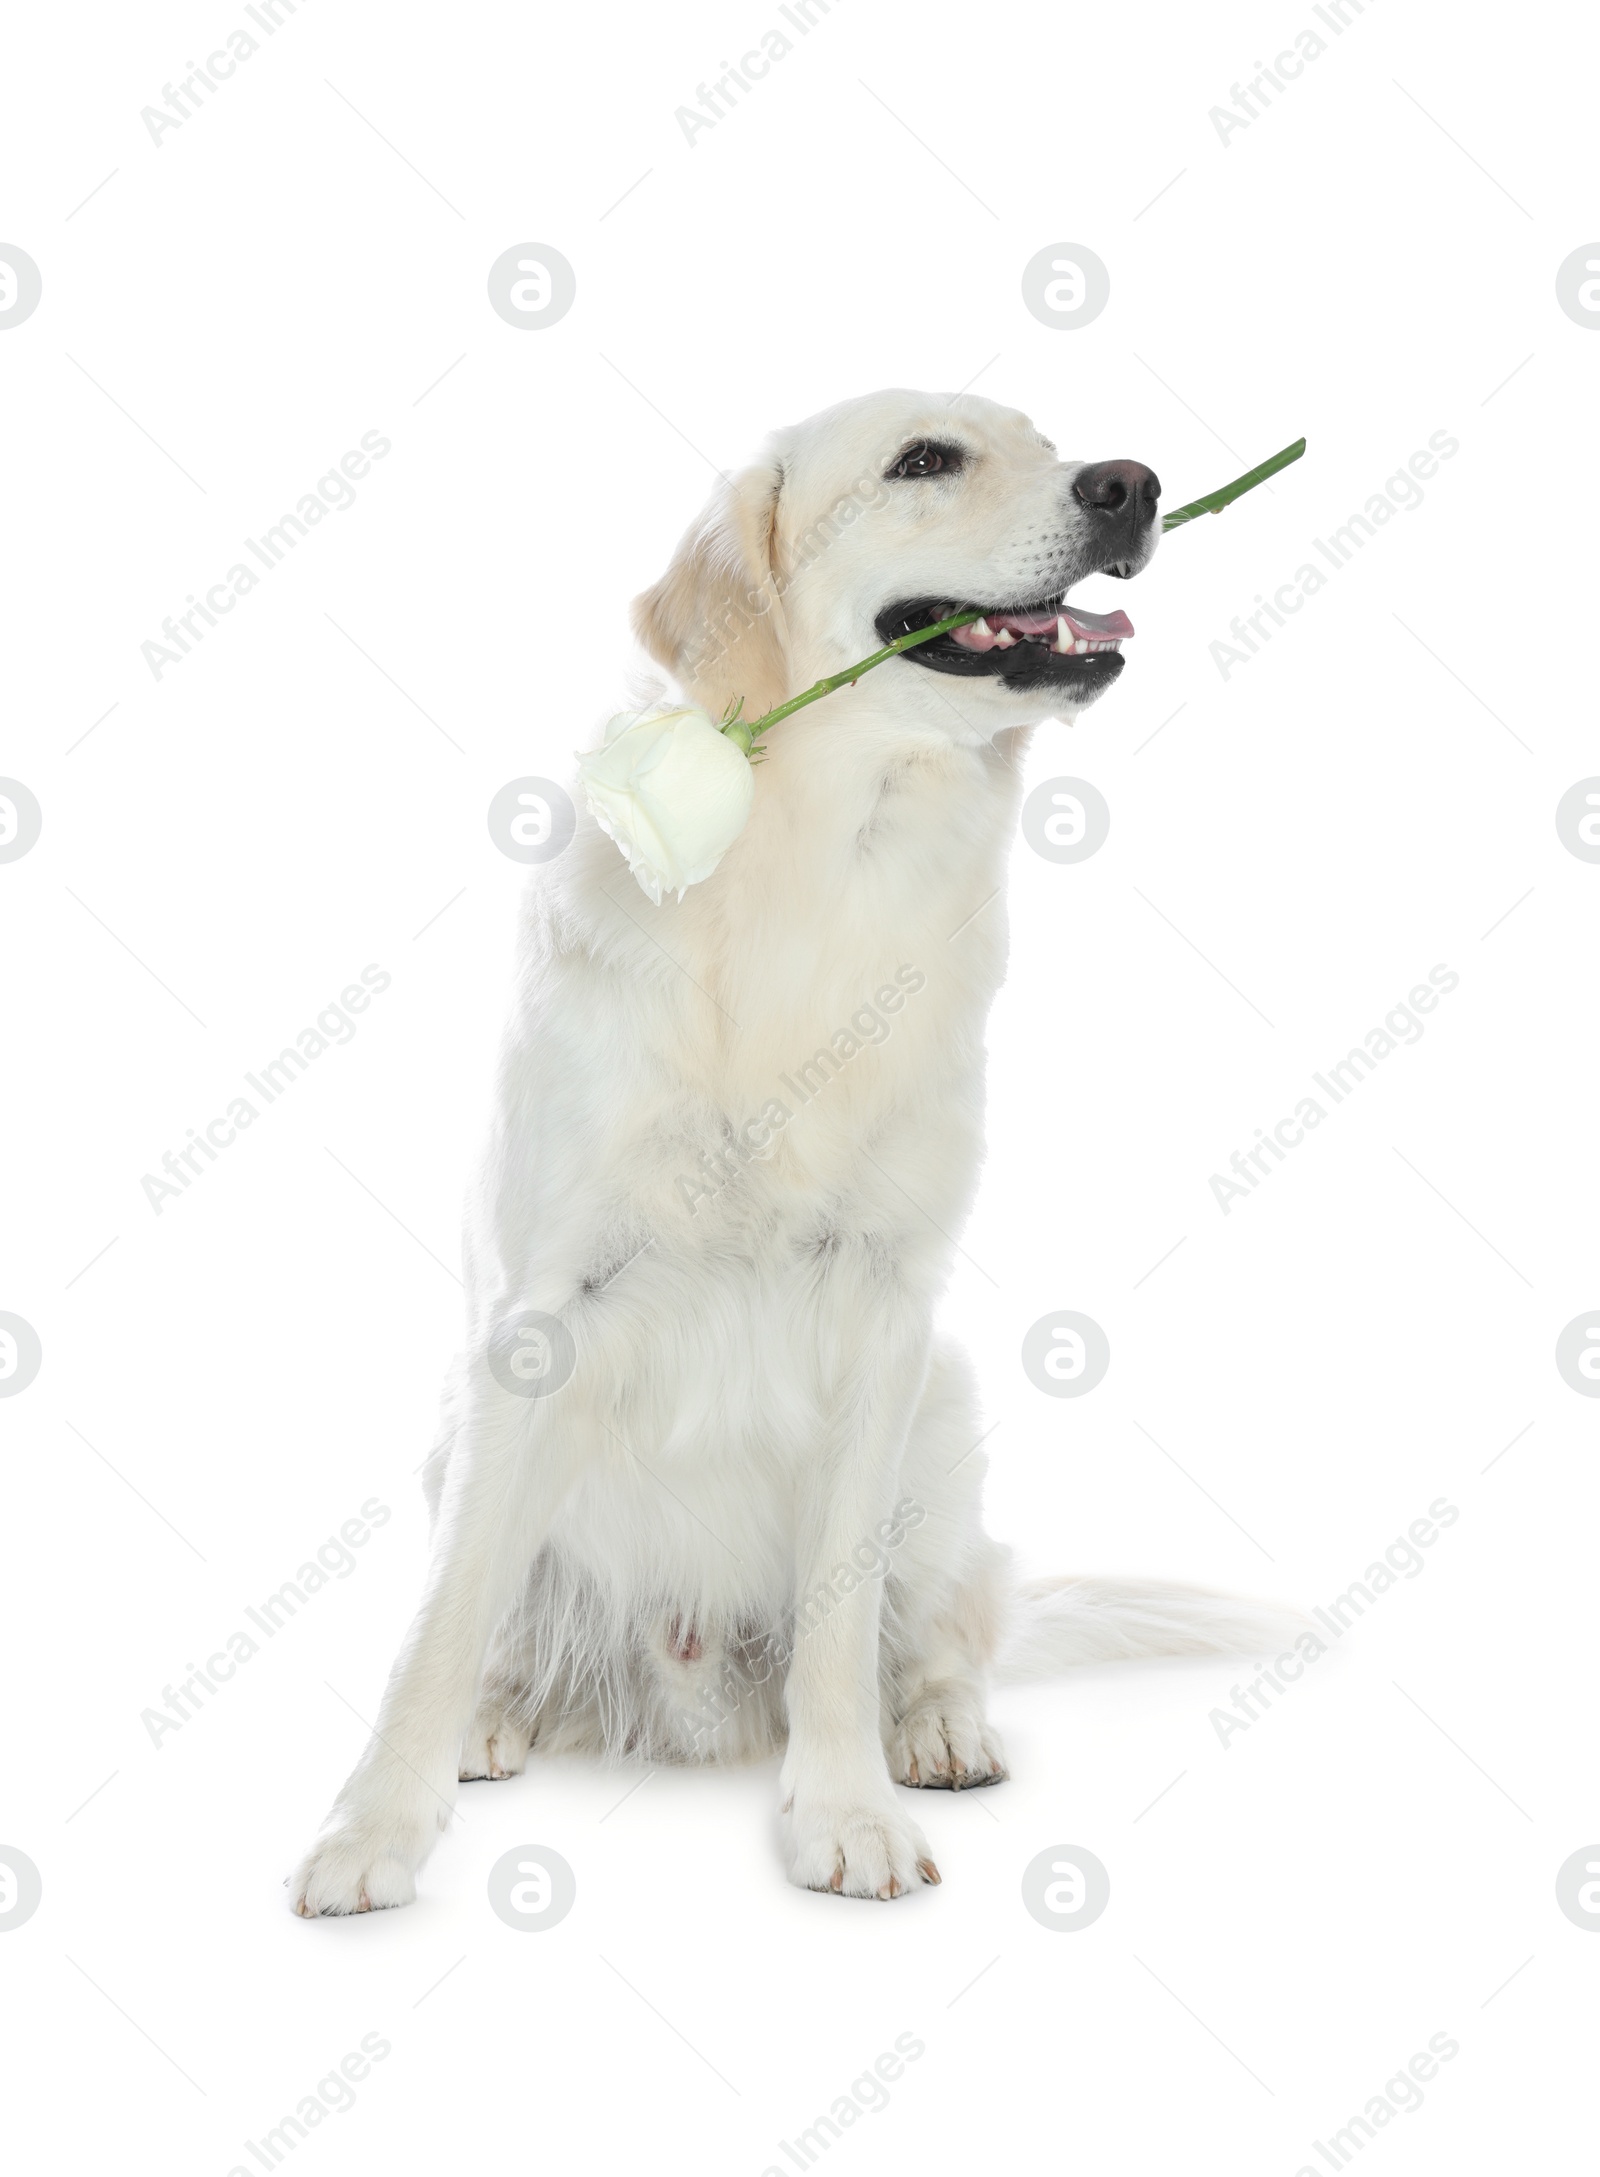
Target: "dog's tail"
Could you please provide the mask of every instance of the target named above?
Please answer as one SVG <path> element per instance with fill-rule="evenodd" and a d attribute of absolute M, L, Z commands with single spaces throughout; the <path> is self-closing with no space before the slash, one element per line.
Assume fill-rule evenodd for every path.
<path fill-rule="evenodd" d="M 1144 1579 L 1065 1576 L 1017 1583 L 994 1665 L 997 1678 L 1013 1681 L 1047 1677 L 1077 1665 L 1160 1656 L 1280 1652 L 1313 1627 L 1308 1617 L 1290 1606 L 1252 1600 L 1183 1584 Z"/>

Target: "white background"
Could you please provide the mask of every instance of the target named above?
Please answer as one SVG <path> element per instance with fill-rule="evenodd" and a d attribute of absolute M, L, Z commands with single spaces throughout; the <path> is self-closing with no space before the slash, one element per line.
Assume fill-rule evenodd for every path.
<path fill-rule="evenodd" d="M 759 2174 L 902 2033 L 927 2052 L 823 2157 L 831 2170 L 920 2163 L 1293 2173 L 1437 2032 L 1460 2052 L 1361 2157 L 1391 2172 L 1555 2166 L 1579 2124 L 1600 1943 L 1556 1910 L 1555 1870 L 1600 1833 L 1593 1701 L 1596 1407 L 1556 1373 L 1557 1333 L 1600 1301 L 1594 1138 L 1597 868 L 1562 848 L 1555 802 L 1600 765 L 1589 646 L 1598 339 L 1556 307 L 1556 266 L 1595 235 L 1590 46 L 1579 13 L 1372 6 L 1337 40 L 1301 2 L 1225 10 L 839 6 L 691 149 L 672 109 L 780 20 L 775 3 L 604 16 L 489 5 L 461 13 L 312 0 L 158 149 L 139 111 L 247 17 L 208 5 L 26 14 L 9 32 L 1 233 L 42 267 L 43 303 L 0 342 L 5 417 L 6 772 L 39 797 L 43 838 L 0 874 L 8 1093 L 0 1304 L 38 1329 L 43 1370 L 4 1406 L 6 1769 L 0 1839 L 41 1868 L 43 1905 L 0 1943 L 7 2119 L 54 2168 L 226 2172 L 369 2032 L 392 2052 L 291 2157 L 297 2169 L 575 2166 Z M 1108 844 L 1075 868 L 1015 852 L 1013 968 L 991 1024 L 991 1157 L 947 1310 L 974 1349 L 993 1430 L 990 1522 L 1034 1570 L 1120 1568 L 1325 1604 L 1442 1495 L 1461 1516 L 1287 1700 L 1224 1748 L 1211 1721 L 1244 1663 L 1108 1668 L 997 1698 L 1014 1774 L 1001 1791 L 918 1800 L 945 1885 L 880 1911 L 784 1887 L 767 1771 L 651 1776 L 568 1760 L 469 1791 L 408 1912 L 303 1925 L 280 1884 L 358 1750 L 425 1562 L 418 1465 L 457 1328 L 455 1225 L 506 999 L 518 868 L 491 845 L 485 806 L 508 778 L 564 772 L 624 690 L 627 600 L 656 574 L 713 479 L 772 427 L 878 385 L 967 386 L 1029 411 L 1067 454 L 1148 460 L 1176 505 L 1306 432 L 1306 461 L 1225 516 L 1174 535 L 1124 604 L 1139 628 L 1121 684 L 1079 728 L 1038 733 L 1031 776 L 1088 778 L 1113 810 Z M 158 683 L 139 648 L 372 429 L 393 442 L 358 494 Z M 1326 1124 L 1225 1218 L 1207 1183 L 1440 961 L 1460 987 Z M 157 1217 L 139 1185 L 371 961 L 393 977 L 358 1027 Z M 393 1515 L 306 1611 L 158 1752 L 140 1715 L 373 1496 Z M 1207 649 L 1440 430 L 1461 450 L 1258 657 L 1223 680 Z M 1104 1324 L 1113 1365 L 1088 1399 L 1047 1400 L 1020 1370 L 1023 1332 L 1060 1307 Z M 571 1917 L 532 1937 L 491 1916 L 485 1871 L 519 1843 L 559 1850 L 578 1876 Z M 1079 1934 L 1041 1928 L 1021 1907 L 1021 1869 L 1056 1844 L 1087 1847 L 1110 1869 L 1110 1909 Z M 1092 247 L 1111 269 L 1111 304 L 1089 328 L 1047 328 L 1022 307 L 1021 267 L 1057 241 Z M 566 254 L 578 301 L 559 326 L 513 330 L 486 303 L 489 263 L 525 240 Z M 1225 147 L 1207 111 L 1310 24 L 1329 49 Z"/>

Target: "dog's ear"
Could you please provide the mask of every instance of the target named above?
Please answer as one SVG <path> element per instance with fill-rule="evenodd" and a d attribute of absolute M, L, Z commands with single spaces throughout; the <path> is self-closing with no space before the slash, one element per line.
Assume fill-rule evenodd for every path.
<path fill-rule="evenodd" d="M 686 532 L 663 578 L 633 601 L 633 631 L 649 656 L 672 674 L 690 698 L 719 720 L 728 704 L 742 697 L 744 718 L 754 719 L 783 700 L 788 692 L 787 630 L 780 596 L 775 540 L 783 467 L 775 453 L 720 483 L 698 520 Z"/>

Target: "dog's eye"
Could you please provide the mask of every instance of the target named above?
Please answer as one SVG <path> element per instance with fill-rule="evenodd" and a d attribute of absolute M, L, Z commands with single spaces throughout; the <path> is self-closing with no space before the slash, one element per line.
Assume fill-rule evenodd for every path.
<path fill-rule="evenodd" d="M 890 467 L 888 473 L 891 478 L 899 479 L 930 476 L 959 469 L 963 463 L 959 448 L 931 442 L 917 442 L 905 450 Z"/>

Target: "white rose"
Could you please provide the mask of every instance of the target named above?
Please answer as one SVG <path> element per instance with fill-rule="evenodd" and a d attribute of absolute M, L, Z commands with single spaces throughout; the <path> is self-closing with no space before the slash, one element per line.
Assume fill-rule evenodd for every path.
<path fill-rule="evenodd" d="M 590 809 L 603 830 L 618 843 L 643 891 L 659 906 L 665 891 L 678 893 L 710 876 L 747 821 L 754 794 L 750 759 L 701 709 L 686 708 L 673 711 L 618 715 L 609 721 L 603 746 L 579 758 L 579 774 Z"/>

